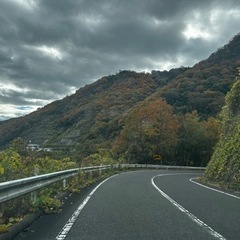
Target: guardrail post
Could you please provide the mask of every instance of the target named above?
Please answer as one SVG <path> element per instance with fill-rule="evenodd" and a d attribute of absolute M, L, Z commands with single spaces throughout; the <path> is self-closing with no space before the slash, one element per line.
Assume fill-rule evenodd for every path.
<path fill-rule="evenodd" d="M 66 189 L 67 181 L 66 179 L 63 179 L 63 189 Z"/>
<path fill-rule="evenodd" d="M 35 191 L 31 192 L 31 202 L 34 203 L 36 201 L 37 197 L 37 193 L 38 192 Z"/>

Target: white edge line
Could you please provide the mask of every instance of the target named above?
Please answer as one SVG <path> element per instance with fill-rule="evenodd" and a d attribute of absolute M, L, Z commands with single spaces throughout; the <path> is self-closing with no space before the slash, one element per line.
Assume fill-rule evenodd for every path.
<path fill-rule="evenodd" d="M 165 174 L 161 174 L 161 175 L 154 176 L 151 180 L 152 185 L 153 185 L 158 192 L 165 198 L 169 201 L 182 212 L 186 214 L 190 219 L 196 223 L 201 227 L 204 229 L 213 236 L 218 239 L 223 240 L 227 240 L 223 236 L 214 230 L 205 223 L 199 219 L 194 215 L 171 198 L 159 188 L 157 186 L 154 181 L 155 178 L 158 177 L 165 176 Z"/>
<path fill-rule="evenodd" d="M 191 182 L 200 186 L 206 188 L 210 190 L 215 191 L 219 193 L 224 194 L 226 195 L 240 200 L 240 197 L 239 197 L 235 195 L 224 192 L 217 189 L 215 189 L 211 187 L 209 187 L 205 185 L 199 183 L 193 180 L 196 178 L 192 178 L 188 180 L 192 181 Z"/>
<path fill-rule="evenodd" d="M 81 212 L 88 202 L 92 196 L 100 186 L 111 178 L 116 176 L 119 174 L 116 174 L 104 180 L 93 189 L 90 193 L 79 206 L 74 212 L 68 221 L 59 233 L 55 239 L 58 240 L 64 240 L 67 236 L 67 235 L 71 229 L 78 217 Z"/>

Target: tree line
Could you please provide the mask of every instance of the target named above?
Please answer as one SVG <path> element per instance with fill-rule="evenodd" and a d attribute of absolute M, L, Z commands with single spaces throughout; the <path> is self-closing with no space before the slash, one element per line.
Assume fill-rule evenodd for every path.
<path fill-rule="evenodd" d="M 123 121 L 124 123 L 119 135 L 113 145 L 112 151 L 119 156 L 123 156 L 127 162 L 146 163 L 154 163 L 153 156 L 156 155 L 160 155 L 163 164 L 183 165 L 192 166 L 206 166 L 212 154 L 215 145 L 219 137 L 218 125 L 216 119 L 211 117 L 206 120 L 201 120 L 201 119 L 196 111 L 182 115 L 174 113 L 174 108 L 162 99 L 149 99 L 132 108 Z"/>

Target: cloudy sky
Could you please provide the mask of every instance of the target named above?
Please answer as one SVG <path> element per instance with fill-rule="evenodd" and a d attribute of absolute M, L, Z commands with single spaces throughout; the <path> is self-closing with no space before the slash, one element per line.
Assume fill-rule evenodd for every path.
<path fill-rule="evenodd" d="M 186 66 L 192 66 L 199 61 L 206 58 L 220 47 L 229 42 L 240 30 L 240 0 L 234 0 L 85 0 L 0 0 L 0 120 L 21 116 L 26 114 L 52 101 L 74 93 L 77 89 L 98 79 L 103 76 L 116 73 L 120 70 L 150 71 L 155 70 L 168 70 L 175 67 Z"/>

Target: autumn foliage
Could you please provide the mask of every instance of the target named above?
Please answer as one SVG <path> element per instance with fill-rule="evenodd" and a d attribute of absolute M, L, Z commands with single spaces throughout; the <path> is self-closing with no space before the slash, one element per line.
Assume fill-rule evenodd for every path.
<path fill-rule="evenodd" d="M 207 120 L 201 120 L 196 111 L 182 116 L 175 114 L 172 107 L 163 100 L 161 99 L 157 99 L 153 100 L 148 100 L 141 103 L 132 109 L 124 119 L 124 125 L 118 137 L 113 146 L 113 151 L 119 155 L 124 156 L 129 162 L 148 163 L 153 163 L 153 155 L 161 155 L 161 163 L 166 164 L 172 164 L 198 166 L 205 166 L 209 160 L 212 153 L 212 150 L 218 139 L 218 127 L 215 119 L 211 118 Z"/>
<path fill-rule="evenodd" d="M 177 118 L 172 112 L 172 107 L 163 100 L 159 99 L 152 101 L 146 101 L 138 105 L 131 110 L 124 121 L 124 126 L 120 134 L 113 147 L 113 150 L 122 155 L 132 162 L 148 162 L 152 160 L 152 156 L 158 153 L 163 156 L 167 156 L 171 151 L 171 149 L 176 143 L 177 129 L 178 131 L 179 126 Z"/>
<path fill-rule="evenodd" d="M 60 160 L 53 159 L 48 156 L 36 156 L 34 152 L 27 152 L 26 145 L 23 139 L 17 138 L 19 139 L 14 140 L 10 147 L 0 153 L 0 182 L 3 182 L 42 174 L 49 173 L 76 167 L 76 163 L 69 158 L 65 158 Z M 60 212 L 61 201 L 55 197 L 59 192 L 63 190 L 61 183 L 55 183 L 48 188 L 44 188 L 40 190 L 22 197 L 2 203 L 0 207 L 0 233 L 5 231 L 14 224 L 22 219 L 26 214 L 33 213 L 37 211 L 41 211 L 45 213 L 56 212 Z"/>

